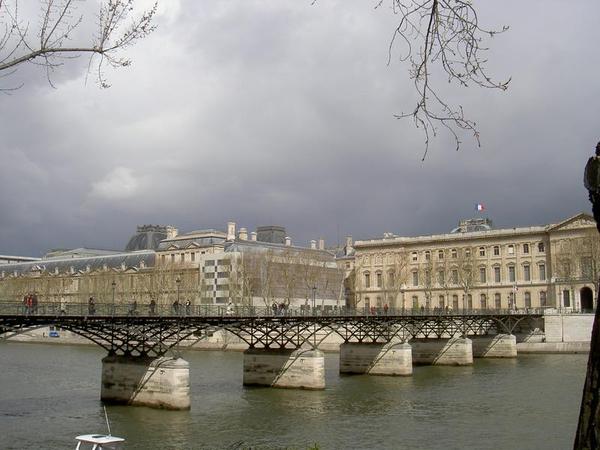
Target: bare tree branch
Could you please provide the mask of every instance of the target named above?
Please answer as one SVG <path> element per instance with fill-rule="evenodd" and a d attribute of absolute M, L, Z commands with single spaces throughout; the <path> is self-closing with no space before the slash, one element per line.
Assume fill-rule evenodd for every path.
<path fill-rule="evenodd" d="M 122 56 L 121 51 L 150 34 L 155 28 L 153 21 L 157 8 L 156 2 L 151 9 L 135 14 L 135 0 L 101 0 L 97 17 L 96 34 L 79 45 L 68 45 L 74 37 L 75 31 L 83 23 L 84 15 L 78 13 L 78 4 L 85 1 L 76 2 L 72 0 L 40 0 L 40 17 L 38 27 L 32 27 L 29 21 L 25 21 L 19 16 L 19 0 L 0 0 L 0 73 L 6 70 L 8 74 L 13 74 L 15 69 L 23 63 L 34 63 L 46 68 L 48 80 L 52 86 L 50 74 L 53 69 L 61 65 L 60 58 L 71 58 L 86 54 L 90 55 L 89 71 L 94 63 L 97 68 L 97 80 L 102 87 L 110 87 L 103 73 L 104 62 L 113 67 L 124 67 L 132 64 L 129 59 Z"/>
<path fill-rule="evenodd" d="M 475 122 L 465 116 L 462 105 L 452 105 L 444 99 L 438 86 L 434 84 L 434 75 L 440 72 L 445 75 L 448 83 L 455 83 L 464 87 L 475 86 L 484 88 L 506 90 L 511 79 L 500 82 L 494 81 L 487 71 L 484 54 L 488 49 L 482 45 L 485 38 L 490 38 L 509 29 L 505 26 L 498 30 L 489 30 L 480 26 L 476 8 L 470 0 L 390 0 L 391 10 L 401 18 L 391 38 L 387 63 L 391 63 L 395 48 L 403 44 L 399 57 L 400 61 L 409 61 L 410 67 L 409 72 L 418 96 L 417 103 L 413 110 L 395 115 L 398 119 L 411 118 L 416 126 L 422 129 L 425 137 L 425 151 L 422 159 L 426 158 L 431 136 L 435 136 L 440 125 L 452 135 L 457 151 L 460 147 L 461 143 L 459 134 L 464 131 L 470 132 L 480 146 L 479 134 Z M 381 0 L 377 3 L 376 8 L 381 8 L 386 2 Z"/>

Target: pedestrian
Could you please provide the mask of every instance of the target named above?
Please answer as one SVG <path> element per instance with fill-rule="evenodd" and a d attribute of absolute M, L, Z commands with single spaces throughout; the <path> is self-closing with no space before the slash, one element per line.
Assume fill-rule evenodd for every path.
<path fill-rule="evenodd" d="M 28 315 L 29 313 L 29 296 L 27 293 L 23 298 L 23 309 L 25 314 Z"/>
<path fill-rule="evenodd" d="M 271 307 L 272 308 L 273 314 L 273 315 L 277 315 L 278 306 L 276 302 L 274 300 Z"/>
<path fill-rule="evenodd" d="M 93 297 L 90 297 L 88 301 L 88 311 L 89 315 L 95 315 L 95 302 Z"/>
<path fill-rule="evenodd" d="M 176 315 L 180 314 L 179 313 L 179 301 L 177 300 L 175 300 L 172 305 L 173 313 Z"/>
<path fill-rule="evenodd" d="M 230 299 L 227 305 L 226 311 L 226 315 L 233 315 L 233 304 L 231 300 Z"/>
<path fill-rule="evenodd" d="M 66 315 L 66 304 L 64 296 L 61 296 L 60 301 L 60 315 Z"/>
<path fill-rule="evenodd" d="M 191 313 L 191 302 L 188 298 L 185 303 L 185 313 L 188 317 Z"/>
<path fill-rule="evenodd" d="M 149 304 L 149 311 L 150 315 L 155 315 L 156 303 L 154 299 L 151 299 L 150 303 Z"/>
<path fill-rule="evenodd" d="M 385 303 L 383 309 L 384 307 L 384 314 L 387 315 L 388 313 L 388 308 L 389 308 L 387 303 Z"/>
<path fill-rule="evenodd" d="M 38 298 L 36 293 L 34 293 L 31 298 L 32 312 L 32 314 L 36 314 L 37 313 L 38 303 Z"/>
<path fill-rule="evenodd" d="M 130 305 L 129 314 L 129 315 L 133 316 L 137 314 L 137 303 L 135 299 L 134 299 Z"/>

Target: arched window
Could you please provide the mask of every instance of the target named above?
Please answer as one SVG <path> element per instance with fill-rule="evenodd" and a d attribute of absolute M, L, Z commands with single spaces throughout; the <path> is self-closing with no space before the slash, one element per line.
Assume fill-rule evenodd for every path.
<path fill-rule="evenodd" d="M 481 257 L 485 257 L 486 253 L 485 247 L 479 247 L 479 256 Z"/>
<path fill-rule="evenodd" d="M 480 297 L 480 305 L 481 309 L 487 309 L 487 298 L 485 294 L 481 294 Z"/>
<path fill-rule="evenodd" d="M 545 291 L 541 291 L 539 294 L 540 300 L 540 305 L 541 307 L 545 307 L 547 306 L 546 299 L 546 293 Z"/>
<path fill-rule="evenodd" d="M 445 300 L 444 295 L 440 295 L 439 298 L 439 308 L 444 309 L 445 307 Z"/>
<path fill-rule="evenodd" d="M 498 246 L 494 246 L 493 249 L 493 255 L 496 256 L 500 256 L 500 247 Z"/>
<path fill-rule="evenodd" d="M 379 270 L 377 273 L 376 271 L 376 285 L 379 289 L 380 288 L 383 286 L 382 274 Z"/>
<path fill-rule="evenodd" d="M 454 310 L 458 310 L 459 308 L 459 304 L 458 295 L 453 295 L 452 298 L 452 306 Z"/>
<path fill-rule="evenodd" d="M 364 275 L 364 280 L 365 288 L 370 288 L 370 274 L 369 272 L 365 272 Z"/>
<path fill-rule="evenodd" d="M 467 305 L 468 309 L 473 309 L 473 303 L 472 296 L 473 295 L 469 294 L 467 296 Z"/>
<path fill-rule="evenodd" d="M 495 293 L 494 296 L 495 308 L 497 309 L 501 309 L 502 305 L 501 304 L 501 294 L 499 293 Z"/>
<path fill-rule="evenodd" d="M 444 252 L 443 250 L 439 250 L 438 253 L 438 258 L 439 260 L 443 260 L 444 258 Z"/>
<path fill-rule="evenodd" d="M 456 249 L 452 249 L 451 252 L 451 257 L 454 259 L 458 258 L 457 257 L 457 251 Z"/>
<path fill-rule="evenodd" d="M 418 309 L 419 305 L 418 296 L 412 296 L 412 308 L 414 309 Z"/>
<path fill-rule="evenodd" d="M 425 260 L 428 261 L 430 260 L 430 251 L 425 251 Z"/>
<path fill-rule="evenodd" d="M 540 253 L 544 253 L 545 249 L 544 244 L 545 243 L 542 242 L 538 243 L 538 252 Z"/>

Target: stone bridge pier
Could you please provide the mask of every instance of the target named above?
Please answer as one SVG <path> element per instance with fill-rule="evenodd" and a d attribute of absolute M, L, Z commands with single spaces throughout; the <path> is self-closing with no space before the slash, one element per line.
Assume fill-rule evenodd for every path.
<path fill-rule="evenodd" d="M 468 338 L 458 337 L 452 337 L 450 338 L 441 338 L 437 339 L 425 338 L 414 339 L 410 341 L 413 351 L 413 363 L 420 365 L 473 365 L 473 357 L 472 340 Z"/>
<path fill-rule="evenodd" d="M 324 354 L 319 350 L 308 347 L 301 347 L 296 349 L 280 348 L 275 349 L 263 348 L 251 348 L 245 351 L 243 357 L 243 384 L 249 386 L 266 386 L 280 388 L 287 388 L 321 390 L 325 388 L 325 367 Z"/>
<path fill-rule="evenodd" d="M 471 337 L 472 345 L 473 357 L 478 358 L 516 358 L 517 356 L 516 336 L 511 334 L 496 334 L 498 335 L 480 336 Z"/>
<path fill-rule="evenodd" d="M 408 376 L 412 375 L 412 350 L 410 345 L 400 340 L 392 340 L 386 343 L 376 342 L 359 343 L 355 342 L 346 342 L 340 345 L 339 369 L 340 373 L 347 374 L 362 374 L 377 375 L 400 376 Z"/>
<path fill-rule="evenodd" d="M 177 410 L 186 410 L 190 408 L 190 390 L 189 363 L 181 358 L 168 357 L 164 356 L 160 357 L 109 355 L 102 359 L 101 397 L 101 401 L 109 403 Z"/>

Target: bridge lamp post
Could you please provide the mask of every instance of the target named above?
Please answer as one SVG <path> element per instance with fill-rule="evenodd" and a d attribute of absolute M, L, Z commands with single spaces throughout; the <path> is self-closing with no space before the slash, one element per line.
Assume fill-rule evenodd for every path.
<path fill-rule="evenodd" d="M 115 311 L 115 296 L 116 282 L 113 280 L 111 284 L 112 288 L 112 315 L 114 315 Z"/>
<path fill-rule="evenodd" d="M 402 284 L 400 290 L 402 298 L 402 313 L 404 316 L 405 312 L 405 295 L 406 285 L 404 284 Z"/>
<path fill-rule="evenodd" d="M 317 289 L 316 285 L 312 287 L 312 303 L 313 315 L 315 314 L 315 310 L 316 294 Z"/>
<path fill-rule="evenodd" d="M 176 281 L 177 291 L 177 302 L 179 305 L 180 295 L 180 286 L 181 280 L 178 276 L 175 281 Z"/>

